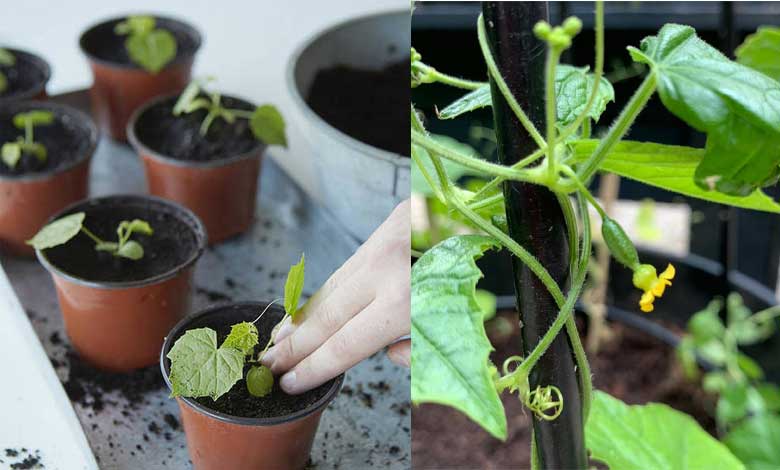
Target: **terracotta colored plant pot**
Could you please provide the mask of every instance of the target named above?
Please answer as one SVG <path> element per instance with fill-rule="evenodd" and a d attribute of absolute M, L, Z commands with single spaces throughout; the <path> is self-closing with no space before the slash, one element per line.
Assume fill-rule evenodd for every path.
<path fill-rule="evenodd" d="M 0 174 L 0 248 L 5 252 L 21 256 L 32 256 L 35 252 L 26 242 L 44 225 L 50 216 L 72 203 L 86 197 L 88 192 L 88 176 L 89 164 L 97 144 L 97 129 L 91 119 L 85 114 L 73 108 L 57 104 L 40 102 L 15 102 L 0 106 L 0 122 L 7 122 L 11 132 L 6 135 L 5 130 L 0 130 L 0 144 L 23 132 L 10 125 L 11 118 L 17 113 L 36 109 L 52 111 L 58 123 L 67 123 L 69 134 L 61 134 L 68 139 L 68 145 L 80 145 L 75 156 L 52 167 L 39 171 L 16 174 Z M 58 149 L 55 141 L 47 145 L 50 160 L 56 158 Z M 36 133 L 36 140 L 47 130 L 39 129 Z"/>
<path fill-rule="evenodd" d="M 47 98 L 46 86 L 51 76 L 51 72 L 49 64 L 42 58 L 31 53 L 16 49 L 10 48 L 4 48 L 8 51 L 15 57 L 14 74 L 5 74 L 9 82 L 9 88 L 4 95 L 0 95 L 0 107 L 12 102 L 32 100 L 37 99 L 41 100 Z"/>
<path fill-rule="evenodd" d="M 189 208 L 199 216 L 205 225 L 210 243 L 218 243 L 226 239 L 244 232 L 251 226 L 254 219 L 260 167 L 265 145 L 259 142 L 255 148 L 243 154 L 209 161 L 187 161 L 160 154 L 146 145 L 138 135 L 136 125 L 147 110 L 163 101 L 172 99 L 171 95 L 152 100 L 137 111 L 129 122 L 127 133 L 129 141 L 141 157 L 143 161 L 149 192 L 154 195 L 175 201 Z"/>
<path fill-rule="evenodd" d="M 158 27 L 169 31 L 177 38 L 177 57 L 156 74 L 150 73 L 130 61 L 121 62 L 114 59 L 117 48 L 124 48 L 125 37 L 116 35 L 113 31 L 115 26 L 126 18 L 116 18 L 102 22 L 88 29 L 80 38 L 80 46 L 84 54 L 88 57 L 94 78 L 91 90 L 91 100 L 94 114 L 102 130 L 109 132 L 115 140 L 126 141 L 125 129 L 132 113 L 140 106 L 153 97 L 181 91 L 189 82 L 195 55 L 201 44 L 201 34 L 193 27 L 183 22 L 163 17 L 155 16 Z"/>
<path fill-rule="evenodd" d="M 60 307 L 63 314 L 66 331 L 74 347 L 83 358 L 98 368 L 115 371 L 127 371 L 155 364 L 165 336 L 176 323 L 188 313 L 191 300 L 192 275 L 195 264 L 205 248 L 206 238 L 202 224 L 189 210 L 171 202 L 147 196 L 112 196 L 85 200 L 70 206 L 52 219 L 83 210 L 87 215 L 85 224 L 90 225 L 90 215 L 103 211 L 113 211 L 142 206 L 155 213 L 176 219 L 186 228 L 188 238 L 180 243 L 190 245 L 185 257 L 168 269 L 146 278 L 126 281 L 102 281 L 68 273 L 56 261 L 69 247 L 73 240 L 61 246 L 37 252 L 39 261 L 51 274 L 56 288 Z M 51 250 L 65 250 L 56 253 Z"/>
<path fill-rule="evenodd" d="M 190 398 L 177 397 L 190 455 L 195 470 L 255 470 L 259 469 L 292 470 L 303 469 L 308 459 L 322 412 L 338 393 L 343 382 L 343 375 L 335 379 L 325 394 L 313 404 L 306 408 L 289 415 L 272 418 L 250 418 L 233 416 L 215 411 Z M 217 328 L 243 321 L 253 321 L 268 303 L 244 302 L 208 308 L 187 318 L 174 327 L 166 338 L 160 357 L 161 370 L 170 388 L 168 378 L 171 363 L 165 356 L 176 340 L 188 329 L 206 327 Z M 264 316 L 273 315 L 274 321 L 281 319 L 283 312 L 279 307 L 271 306 Z"/>

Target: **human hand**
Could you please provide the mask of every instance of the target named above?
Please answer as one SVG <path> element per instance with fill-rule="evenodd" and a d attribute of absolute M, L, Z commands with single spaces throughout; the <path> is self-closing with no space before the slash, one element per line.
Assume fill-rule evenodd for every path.
<path fill-rule="evenodd" d="M 338 269 L 301 309 L 303 322 L 298 324 L 285 322 L 277 333 L 276 344 L 263 356 L 262 363 L 270 368 L 275 375 L 284 372 L 279 385 L 288 393 L 298 394 L 322 384 L 410 332 L 410 201 L 406 200 L 399 204 L 385 221 L 342 267 Z M 391 345 L 386 352 L 392 361 L 408 367 L 412 343 L 407 339 Z"/>

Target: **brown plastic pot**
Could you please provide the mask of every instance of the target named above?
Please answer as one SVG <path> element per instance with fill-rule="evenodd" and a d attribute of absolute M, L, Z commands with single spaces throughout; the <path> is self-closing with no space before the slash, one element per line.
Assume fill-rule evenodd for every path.
<path fill-rule="evenodd" d="M 254 219 L 258 182 L 262 156 L 266 146 L 261 142 L 249 152 L 209 161 L 188 161 L 177 159 L 158 153 L 145 144 L 139 137 L 136 124 L 144 118 L 144 113 L 151 108 L 165 101 L 175 99 L 174 95 L 155 99 L 138 109 L 129 122 L 127 131 L 128 139 L 143 161 L 149 192 L 154 195 L 175 201 L 189 208 L 199 216 L 205 225 L 210 243 L 217 243 L 246 231 L 251 226 Z"/>
<path fill-rule="evenodd" d="M 86 212 L 88 223 L 90 212 L 105 208 L 141 206 L 171 215 L 181 221 L 190 229 L 195 241 L 195 247 L 186 259 L 171 269 L 148 278 L 135 281 L 105 282 L 74 276 L 53 263 L 47 254 L 49 250 L 37 251 L 38 260 L 52 274 L 67 333 L 74 348 L 86 361 L 99 368 L 114 371 L 127 371 L 155 364 L 165 336 L 172 327 L 189 312 L 193 269 L 206 246 L 206 237 L 202 224 L 192 212 L 174 203 L 150 196 L 129 196 L 125 195 L 91 199 L 71 205 L 51 219 L 56 219 L 68 214 L 81 211 Z"/>
<path fill-rule="evenodd" d="M 42 100 L 47 98 L 46 86 L 51 76 L 51 70 L 49 64 L 42 58 L 34 54 L 21 50 L 10 48 L 4 48 L 8 51 L 15 57 L 16 61 L 12 67 L 13 73 L 6 72 L 6 78 L 8 79 L 11 91 L 6 90 L 5 94 L 0 95 L 0 107 L 4 106 L 12 102 L 34 100 Z"/>
<path fill-rule="evenodd" d="M 212 410 L 193 399 L 184 397 L 177 398 L 190 456 L 196 470 L 256 470 L 260 469 L 291 470 L 302 470 L 308 460 L 322 412 L 338 393 L 345 377 L 341 375 L 334 380 L 330 389 L 318 400 L 308 407 L 290 415 L 271 418 L 249 418 L 232 416 Z M 169 387 L 170 362 L 165 356 L 177 339 L 189 329 L 205 327 L 218 328 L 244 321 L 253 321 L 268 304 L 259 302 L 242 302 L 208 308 L 183 320 L 173 328 L 165 340 L 160 357 L 161 371 Z M 264 316 L 275 322 L 282 318 L 283 310 L 276 306 L 271 306 Z"/>
<path fill-rule="evenodd" d="M 45 102 L 17 102 L 6 104 L 0 107 L 0 122 L 10 122 L 15 114 L 35 109 L 48 110 L 53 112 L 58 123 L 67 121 L 68 128 L 73 132 L 69 140 L 79 143 L 83 150 L 73 159 L 41 172 L 30 172 L 18 174 L 0 174 L 0 244 L 0 248 L 5 252 L 20 256 L 32 256 L 35 252 L 26 242 L 44 225 L 51 215 L 61 210 L 66 206 L 87 196 L 89 163 L 96 147 L 98 134 L 94 123 L 87 115 L 75 109 L 62 105 Z M 7 134 L 8 139 L 22 132 L 14 127 L 11 133 Z M 55 158 L 57 148 L 49 148 L 49 158 Z M 0 128 L 0 141 L 5 141 L 6 132 Z"/>
<path fill-rule="evenodd" d="M 201 44 L 201 34 L 193 27 L 183 22 L 169 18 L 155 16 L 158 27 L 169 31 L 175 36 L 177 43 L 177 54 L 174 60 L 156 74 L 151 73 L 128 60 L 121 62 L 115 59 L 118 50 L 124 51 L 125 37 L 114 34 L 114 27 L 126 17 L 116 18 L 102 22 L 88 29 L 80 38 L 80 46 L 83 53 L 88 57 L 94 78 L 90 96 L 94 115 L 102 129 L 110 134 L 115 140 L 126 141 L 126 125 L 133 112 L 140 106 L 153 97 L 181 91 L 189 83 L 195 55 Z"/>

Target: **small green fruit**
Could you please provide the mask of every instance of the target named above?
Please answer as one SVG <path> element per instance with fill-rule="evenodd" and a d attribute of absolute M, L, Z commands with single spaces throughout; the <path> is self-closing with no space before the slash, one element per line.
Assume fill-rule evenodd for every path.
<path fill-rule="evenodd" d="M 265 366 L 252 366 L 247 374 L 246 380 L 247 388 L 251 395 L 258 397 L 263 397 L 269 394 L 273 388 L 274 380 L 273 374 L 269 368 Z"/>

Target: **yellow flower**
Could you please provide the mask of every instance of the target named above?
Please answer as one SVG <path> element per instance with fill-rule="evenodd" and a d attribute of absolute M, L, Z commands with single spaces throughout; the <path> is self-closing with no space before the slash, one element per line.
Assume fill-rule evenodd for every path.
<path fill-rule="evenodd" d="M 658 276 L 656 270 L 652 265 L 643 264 L 634 269 L 633 284 L 644 292 L 639 301 L 640 309 L 644 312 L 652 312 L 654 308 L 653 303 L 656 297 L 661 297 L 664 293 L 666 287 L 672 285 L 671 281 L 675 275 L 675 267 L 670 263 L 664 271 Z"/>

